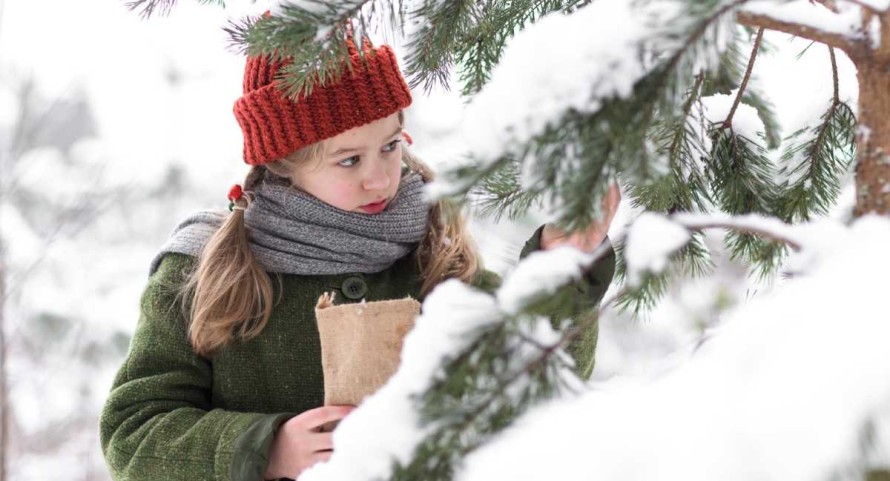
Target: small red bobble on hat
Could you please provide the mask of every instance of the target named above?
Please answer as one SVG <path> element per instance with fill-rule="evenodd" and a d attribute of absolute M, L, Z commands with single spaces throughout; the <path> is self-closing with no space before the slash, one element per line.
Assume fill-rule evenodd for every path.
<path fill-rule="evenodd" d="M 403 136 L 408 145 L 413 145 L 413 139 L 410 134 L 406 131 L 403 130 L 402 133 Z"/>
<path fill-rule="evenodd" d="M 238 184 L 234 184 L 231 188 L 228 194 L 228 199 L 230 202 L 228 207 L 230 212 L 235 208 L 235 203 L 243 198 L 244 194 L 242 187 Z"/>
<path fill-rule="evenodd" d="M 228 194 L 228 200 L 233 202 L 239 200 L 243 197 L 243 188 L 238 184 L 234 184 L 231 188 Z"/>

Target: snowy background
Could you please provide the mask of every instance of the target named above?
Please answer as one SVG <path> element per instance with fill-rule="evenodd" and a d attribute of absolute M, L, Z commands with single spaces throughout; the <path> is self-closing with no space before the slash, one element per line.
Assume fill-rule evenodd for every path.
<path fill-rule="evenodd" d="M 12 480 L 108 479 L 98 444 L 97 417 L 134 328 L 149 261 L 179 219 L 196 209 L 225 208 L 228 187 L 244 178 L 240 132 L 231 106 L 240 93 L 243 58 L 229 50 L 222 26 L 228 17 L 265 11 L 265 3 L 231 2 L 227 10 L 182 0 L 169 17 L 144 21 L 117 1 L 95 2 L 0 0 L 0 231 L 5 279 L 4 316 L 11 410 L 10 476 Z M 841 383 L 856 367 L 875 364 L 865 375 L 890 379 L 880 368 L 889 364 L 876 344 L 861 344 L 859 335 L 875 341 L 882 332 L 867 330 L 877 315 L 887 319 L 887 306 L 867 305 L 862 313 L 825 311 L 841 301 L 862 298 L 869 292 L 831 290 L 826 279 L 884 274 L 889 266 L 860 257 L 869 253 L 881 259 L 880 248 L 855 239 L 889 239 L 886 224 L 858 226 L 860 235 L 824 234 L 833 242 L 850 245 L 838 255 L 848 263 L 828 262 L 813 269 L 814 284 L 751 281 L 743 268 L 720 256 L 720 232 L 708 237 L 718 269 L 716 276 L 678 283 L 646 320 L 633 320 L 611 311 L 602 319 L 594 382 L 597 399 L 559 407 L 558 418 L 541 411 L 527 421 L 531 430 L 551 439 L 561 436 L 546 430 L 572 425 L 575 418 L 597 416 L 585 424 L 601 427 L 601 435 L 582 430 L 550 447 L 555 460 L 583 456 L 579 443 L 602 454 L 587 478 L 657 479 L 648 471 L 616 473 L 622 465 L 662 467 L 663 479 L 674 479 L 691 460 L 712 459 L 699 469 L 718 466 L 742 479 L 766 479 L 753 467 L 770 465 L 770 447 L 798 444 L 797 461 L 814 455 L 834 470 L 858 440 L 841 436 L 845 420 L 822 417 L 822 431 L 810 431 L 814 410 L 840 407 L 857 417 L 875 407 L 862 399 L 886 400 L 886 382 L 858 395 L 855 406 L 822 392 L 801 391 L 776 406 L 770 402 L 799 373 L 807 372 L 806 379 Z M 813 106 L 831 97 L 830 65 L 825 47 L 814 46 L 795 59 L 810 43 L 769 32 L 766 37 L 774 48 L 758 57 L 754 78 L 774 102 L 786 135 L 818 116 Z M 465 107 L 456 94 L 437 91 L 427 98 L 419 91 L 406 117 L 416 153 L 435 162 L 463 146 L 445 145 L 464 118 Z M 516 223 L 475 221 L 473 227 L 488 267 L 504 274 L 514 265 L 524 240 L 546 217 L 533 215 Z M 799 366 L 786 353 L 801 325 L 775 329 L 775 337 L 757 344 L 756 337 L 789 316 L 790 300 L 770 300 L 787 283 L 791 300 L 821 300 L 793 316 L 801 323 L 814 316 L 810 349 L 840 349 L 822 365 Z M 516 435 L 472 458 L 466 479 L 489 479 L 500 449 L 513 453 L 512 458 L 537 459 Z M 754 368 L 777 371 L 772 379 L 733 383 L 725 375 L 742 370 L 737 360 L 746 355 L 766 360 Z M 754 425 L 758 415 L 799 427 L 796 438 L 777 428 L 756 437 L 739 426 Z M 756 327 L 729 321 L 738 342 L 707 343 L 701 353 L 697 348 L 729 319 L 757 318 Z M 855 74 L 849 61 L 840 55 L 841 97 L 855 105 Z M 509 479 L 542 479 L 546 476 L 519 463 Z M 635 214 L 624 204 L 612 228 L 618 236 Z M 848 217 L 853 195 L 848 186 L 832 218 Z M 791 469 L 770 471 L 771 479 L 819 479 Z M 732 459 L 752 461 L 740 467 L 718 455 L 725 451 L 744 453 Z M 582 479 L 584 473 L 545 464 L 543 468 Z M 703 444 L 702 419 L 715 428 Z M 857 386 L 834 385 L 835 393 L 856 391 Z M 852 335 L 832 338 L 841 323 Z M 759 350 L 739 352 L 752 338 Z M 638 450 L 619 452 L 618 447 L 636 443 Z M 837 442 L 817 445 L 825 436 Z M 528 56 L 540 55 L 531 44 Z M 827 363 L 841 356 L 846 363 Z M 866 264 L 874 271 L 856 270 Z"/>

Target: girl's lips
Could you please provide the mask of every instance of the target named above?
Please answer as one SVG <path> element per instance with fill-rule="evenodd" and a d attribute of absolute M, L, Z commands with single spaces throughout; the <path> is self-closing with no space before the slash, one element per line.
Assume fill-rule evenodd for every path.
<path fill-rule="evenodd" d="M 387 202 L 386 198 L 378 202 L 365 205 L 360 207 L 362 210 L 369 214 L 376 214 L 381 212 L 385 209 Z"/>

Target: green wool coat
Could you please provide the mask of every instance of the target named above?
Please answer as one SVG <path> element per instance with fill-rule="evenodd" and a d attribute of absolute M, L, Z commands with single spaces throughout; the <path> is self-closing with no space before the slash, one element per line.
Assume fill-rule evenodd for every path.
<path fill-rule="evenodd" d="M 150 278 L 141 300 L 141 314 L 127 357 L 117 375 L 100 419 L 101 446 L 113 479 L 124 481 L 196 481 L 203 480 L 262 481 L 276 428 L 292 416 L 323 405 L 323 382 L 320 347 L 313 308 L 322 292 L 336 291 L 338 302 L 358 302 L 362 296 L 368 301 L 419 297 L 420 280 L 413 252 L 380 273 L 312 276 L 281 275 L 276 287 L 277 302 L 267 325 L 257 337 L 222 350 L 209 359 L 195 354 L 189 343 L 180 287 L 196 261 L 192 256 L 166 254 L 157 270 Z M 593 308 L 600 301 L 614 274 L 614 252 L 596 264 L 587 278 L 574 287 L 578 297 Z M 587 378 L 592 368 L 598 327 L 594 324 L 568 348 L 575 358 L 579 374 Z M 473 283 L 478 288 L 491 292 L 501 281 L 495 274 L 482 270 Z M 540 228 L 523 248 L 523 256 L 539 248 Z"/>

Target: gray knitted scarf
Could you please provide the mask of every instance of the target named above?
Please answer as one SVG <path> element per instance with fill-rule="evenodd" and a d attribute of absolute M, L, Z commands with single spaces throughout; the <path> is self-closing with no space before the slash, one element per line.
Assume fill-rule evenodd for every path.
<path fill-rule="evenodd" d="M 245 224 L 248 230 L 250 248 L 257 262 L 269 272 L 305 275 L 325 275 L 355 272 L 372 273 L 383 271 L 410 252 L 423 237 L 428 227 L 429 204 L 425 201 L 422 190 L 424 184 L 419 174 L 410 173 L 402 177 L 396 196 L 382 213 L 371 215 L 341 210 L 287 184 L 284 180 L 269 176 L 254 189 L 254 197 L 245 211 Z M 172 252 L 199 256 L 204 245 L 223 223 L 229 213 L 222 211 L 204 211 L 191 216 L 178 225 L 169 239 L 152 261 L 150 273 L 154 273 L 165 253 Z"/>

